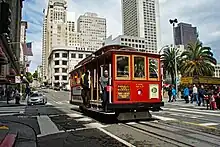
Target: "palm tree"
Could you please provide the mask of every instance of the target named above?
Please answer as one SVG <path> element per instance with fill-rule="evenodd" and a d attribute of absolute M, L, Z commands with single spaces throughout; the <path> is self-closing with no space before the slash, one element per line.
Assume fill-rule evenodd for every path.
<path fill-rule="evenodd" d="M 192 43 L 188 44 L 187 49 L 187 50 L 182 53 L 181 58 L 182 58 L 181 63 L 181 74 L 184 76 L 193 76 L 197 75 L 204 76 L 212 76 L 214 73 L 214 64 L 215 66 L 217 62 L 216 60 L 213 56 L 213 54 L 210 47 L 203 47 L 201 42 L 199 41 L 194 42 L 196 43 Z"/>
<path fill-rule="evenodd" d="M 171 76 L 172 84 L 176 83 L 175 82 L 175 54 L 176 52 L 177 69 L 180 69 L 178 68 L 179 66 L 180 57 L 179 54 L 179 50 L 175 48 L 171 47 L 168 47 L 164 49 L 164 53 L 162 55 L 161 60 L 163 64 L 164 74 L 167 74 Z"/>

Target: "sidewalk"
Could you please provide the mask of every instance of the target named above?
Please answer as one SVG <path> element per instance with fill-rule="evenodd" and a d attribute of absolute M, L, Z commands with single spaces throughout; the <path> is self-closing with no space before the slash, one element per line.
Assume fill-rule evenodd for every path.
<path fill-rule="evenodd" d="M 11 107 L 22 106 L 26 106 L 26 100 L 20 100 L 20 104 L 15 104 L 15 100 L 10 100 L 8 105 L 7 102 L 5 99 L 1 99 L 0 102 L 0 107 Z"/>
<path fill-rule="evenodd" d="M 197 102 L 193 102 L 193 104 L 189 102 L 190 103 L 186 103 L 184 99 L 179 98 L 178 97 L 176 101 L 172 102 L 168 102 L 168 98 L 164 98 L 163 101 L 164 101 L 164 105 L 170 107 L 168 106 L 173 106 L 186 107 L 198 109 L 203 109 L 201 110 L 207 109 L 207 108 L 206 104 L 205 106 L 200 105 L 202 106 L 197 106 L 199 105 L 195 103 Z"/>
<path fill-rule="evenodd" d="M 32 128 L 26 125 L 21 122 L 12 121 L 8 120 L 1 120 L 2 123 L 0 123 L 0 147 L 10 147 L 17 146 L 15 147 L 24 146 L 36 147 L 36 135 Z"/>

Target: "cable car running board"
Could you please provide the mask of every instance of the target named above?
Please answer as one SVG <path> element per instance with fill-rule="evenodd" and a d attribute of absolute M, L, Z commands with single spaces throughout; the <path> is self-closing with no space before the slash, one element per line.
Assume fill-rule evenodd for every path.
<path fill-rule="evenodd" d="M 140 112 L 122 112 L 118 114 L 117 119 L 120 121 L 137 120 L 151 119 L 152 117 L 152 116 L 149 111 L 142 111 Z"/>

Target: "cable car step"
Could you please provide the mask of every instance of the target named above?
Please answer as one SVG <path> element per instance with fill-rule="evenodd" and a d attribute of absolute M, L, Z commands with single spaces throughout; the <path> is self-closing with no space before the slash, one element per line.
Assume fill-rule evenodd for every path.
<path fill-rule="evenodd" d="M 152 116 L 149 111 L 144 111 L 140 112 L 125 112 L 119 113 L 117 119 L 120 121 L 136 120 L 151 119 L 152 117 Z"/>

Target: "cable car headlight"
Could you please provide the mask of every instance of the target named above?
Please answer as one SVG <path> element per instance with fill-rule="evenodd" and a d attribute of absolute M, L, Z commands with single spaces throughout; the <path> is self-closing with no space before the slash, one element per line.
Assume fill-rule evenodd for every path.
<path fill-rule="evenodd" d="M 142 93 L 142 90 L 138 89 L 140 90 L 137 91 L 138 95 L 142 95 L 143 91 Z"/>

